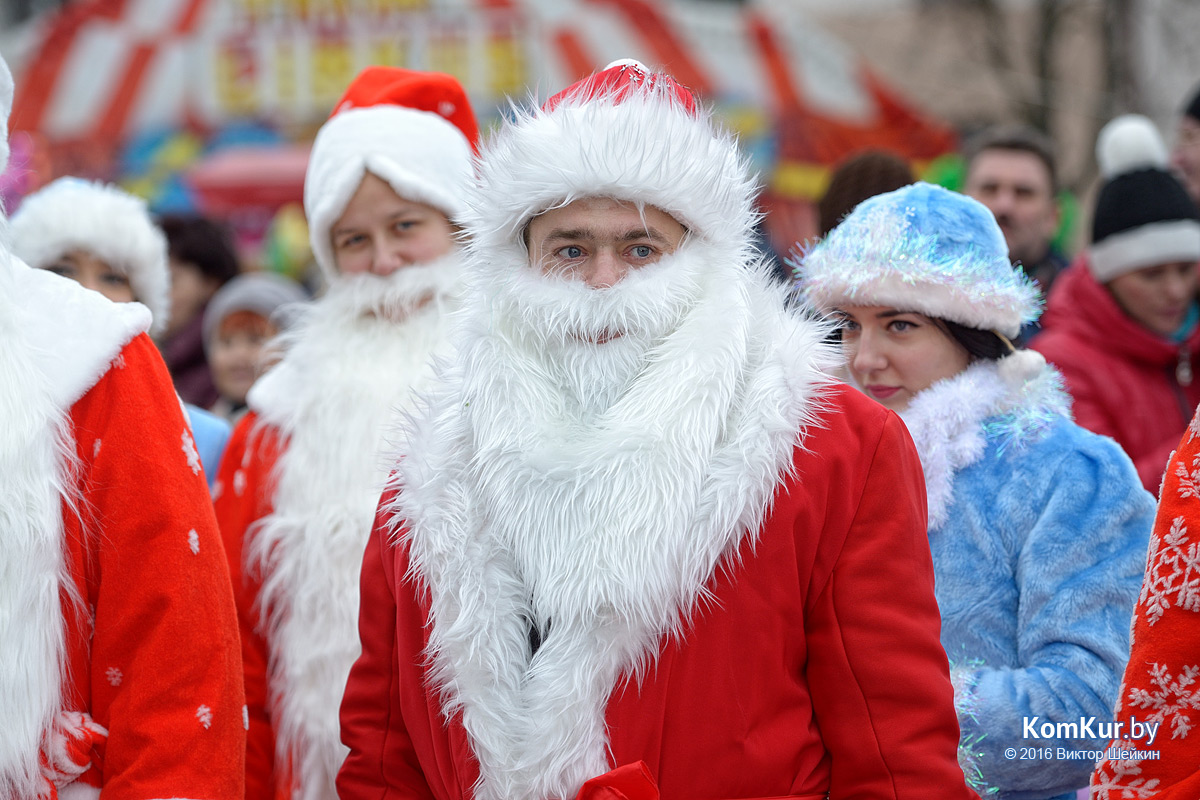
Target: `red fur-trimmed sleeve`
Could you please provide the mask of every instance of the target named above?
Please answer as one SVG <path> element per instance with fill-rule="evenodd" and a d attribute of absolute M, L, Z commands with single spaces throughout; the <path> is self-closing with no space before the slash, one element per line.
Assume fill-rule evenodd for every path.
<path fill-rule="evenodd" d="M 243 797 L 244 706 L 235 611 L 225 557 L 198 455 L 164 364 L 148 337 L 141 334 L 126 346 L 107 374 L 73 407 L 72 416 L 80 461 L 84 536 L 92 552 L 86 600 L 93 610 L 94 628 L 90 651 L 90 714 L 109 734 L 99 756 L 105 800 L 143 800 L 147 798 L 204 798 L 208 800 L 235 800 Z"/>
<path fill-rule="evenodd" d="M 246 568 L 245 547 L 247 533 L 253 523 L 272 513 L 273 471 L 282 449 L 276 429 L 263 427 L 254 413 L 250 412 L 239 421 L 228 443 L 214 489 L 214 505 L 227 556 L 236 600 L 247 706 L 246 800 L 274 800 L 280 776 L 275 765 L 275 737 L 268 710 L 268 675 L 269 653 L 266 639 L 258 632 L 260 613 L 258 601 L 262 581 L 254 571 Z"/>

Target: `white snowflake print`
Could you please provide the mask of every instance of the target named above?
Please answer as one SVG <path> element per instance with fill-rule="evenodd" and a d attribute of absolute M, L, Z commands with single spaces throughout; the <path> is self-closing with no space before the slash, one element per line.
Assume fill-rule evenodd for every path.
<path fill-rule="evenodd" d="M 188 533 L 189 548 L 193 554 L 198 554 L 200 545 L 198 533 L 195 529 L 191 529 Z"/>
<path fill-rule="evenodd" d="M 187 459 L 188 463 L 194 474 L 199 474 L 201 470 L 201 464 L 200 459 L 190 432 L 185 429 L 182 434 L 182 449 Z"/>
<path fill-rule="evenodd" d="M 1188 427 L 1189 436 L 1188 440 L 1189 444 L 1200 432 L 1200 406 L 1198 406 Z"/>
<path fill-rule="evenodd" d="M 1179 480 L 1178 494 L 1181 500 L 1191 498 L 1200 499 L 1200 453 L 1192 458 L 1190 472 L 1185 463 L 1179 463 L 1176 467 L 1175 473 Z"/>
<path fill-rule="evenodd" d="M 127 366 L 122 352 L 116 356 L 111 363 L 115 367 L 119 369 L 123 369 Z"/>
<path fill-rule="evenodd" d="M 215 480 L 211 490 L 211 500 L 214 502 L 220 498 L 223 492 L 224 488 L 223 482 L 220 480 Z"/>
<path fill-rule="evenodd" d="M 243 470 L 240 469 L 235 472 L 233 480 L 233 487 L 236 496 L 240 497 L 244 492 L 246 485 L 246 476 Z"/>
<path fill-rule="evenodd" d="M 1149 721 L 1168 722 L 1172 733 L 1171 739 L 1185 738 L 1194 726 L 1187 711 L 1200 709 L 1200 695 L 1194 685 L 1200 673 L 1200 665 L 1185 666 L 1179 676 L 1172 676 L 1166 665 L 1156 663 L 1151 666 L 1149 673 L 1152 690 L 1142 689 L 1135 686 L 1128 691 L 1129 706 L 1151 711 Z"/>
<path fill-rule="evenodd" d="M 206 705 L 202 705 L 198 707 L 195 715 L 199 722 L 206 730 L 211 728 L 213 717 L 213 711 Z"/>
<path fill-rule="evenodd" d="M 1139 604 L 1143 609 L 1142 614 L 1149 625 L 1153 626 L 1172 605 L 1184 610 L 1200 611 L 1200 551 L 1196 542 L 1189 541 L 1185 520 L 1182 516 L 1174 519 L 1167 534 L 1161 538 L 1153 537 L 1147 557 L 1146 568 Z"/>
<path fill-rule="evenodd" d="M 1160 778 L 1148 779 L 1140 776 L 1142 772 L 1140 760 L 1104 761 L 1093 775 L 1091 800 L 1134 800 L 1151 797 L 1160 784 Z M 1121 749 L 1132 750 L 1140 749 L 1136 743 L 1128 742 L 1116 742 Z"/>
<path fill-rule="evenodd" d="M 123 673 L 118 667 L 111 667 L 107 669 L 105 674 L 107 679 L 111 686 L 116 687 L 120 685 L 123 679 Z"/>
<path fill-rule="evenodd" d="M 93 448 L 93 460 L 99 455 L 101 448 L 102 443 L 100 438 L 97 438 L 94 443 Z"/>
<path fill-rule="evenodd" d="M 248 731 L 250 726 L 249 725 L 249 721 L 248 706 L 244 705 L 242 710 L 243 722 L 244 729 Z"/>

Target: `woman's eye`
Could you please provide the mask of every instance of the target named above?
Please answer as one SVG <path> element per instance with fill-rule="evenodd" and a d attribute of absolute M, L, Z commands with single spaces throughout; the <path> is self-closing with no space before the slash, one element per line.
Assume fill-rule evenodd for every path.
<path fill-rule="evenodd" d="M 74 278 L 74 269 L 72 266 L 64 264 L 56 264 L 48 268 L 49 271 L 57 275 L 68 278 Z"/>
<path fill-rule="evenodd" d="M 408 232 L 415 228 L 419 223 L 415 220 L 404 220 L 394 223 L 394 229 L 401 232 Z"/>
<path fill-rule="evenodd" d="M 129 286 L 129 280 L 125 275 L 110 272 L 105 274 L 102 279 L 104 283 L 116 286 Z"/>
<path fill-rule="evenodd" d="M 366 237 L 357 234 L 340 237 L 337 241 L 337 247 L 340 249 L 345 249 L 354 247 L 360 245 L 366 241 Z"/>
<path fill-rule="evenodd" d="M 894 320 L 888 325 L 893 332 L 901 333 L 908 331 L 916 326 L 913 322 L 905 320 Z"/>

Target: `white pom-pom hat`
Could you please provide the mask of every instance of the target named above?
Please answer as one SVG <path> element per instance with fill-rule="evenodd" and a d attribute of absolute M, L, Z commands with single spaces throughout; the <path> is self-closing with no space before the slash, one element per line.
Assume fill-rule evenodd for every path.
<path fill-rule="evenodd" d="M 991 212 L 976 200 L 934 185 L 921 182 L 865 200 L 804 257 L 799 267 L 799 288 L 810 303 L 824 312 L 845 305 L 894 307 L 1015 338 L 1024 324 L 1034 321 L 1041 313 L 1040 292 L 1022 270 L 1012 268 L 1005 239 Z"/>
<path fill-rule="evenodd" d="M 1138 115 L 1125 115 L 1114 119 L 1101 130 L 1096 142 L 1096 155 L 1106 181 L 1098 194 L 1092 222 L 1092 243 L 1088 252 L 1088 265 L 1095 278 L 1102 283 L 1143 268 L 1164 264 L 1200 261 L 1200 219 L 1195 205 L 1182 185 L 1169 171 L 1167 149 L 1157 129 L 1148 118 Z"/>
<path fill-rule="evenodd" d="M 550 98 L 543 106 L 517 110 L 485 147 L 480 159 L 478 182 L 468 222 L 475 246 L 521 248 L 526 223 L 543 212 L 586 197 L 602 197 L 654 206 L 671 215 L 695 236 L 712 242 L 743 243 L 756 218 L 752 203 L 757 188 L 733 135 L 716 125 L 707 110 L 700 108 L 693 94 L 668 75 L 652 72 L 634 60 L 619 61 Z"/>
<path fill-rule="evenodd" d="M 165 236 L 153 221 L 144 201 L 112 185 L 68 177 L 58 179 L 26 197 L 11 220 L 10 233 L 13 253 L 32 267 L 47 268 L 69 251 L 80 250 L 95 256 L 128 278 L 135 300 L 149 307 L 153 319 L 151 333 L 156 335 L 165 329 L 170 313 L 168 253 Z"/>
<path fill-rule="evenodd" d="M 330 234 L 332 226 L 340 218 L 367 171 L 386 182 L 400 197 L 436 208 L 455 222 L 466 209 L 466 194 L 473 179 L 472 156 L 479 136 L 476 121 L 465 92 L 457 80 L 446 74 L 371 66 L 357 76 L 315 138 L 305 177 L 304 202 L 314 257 L 328 280 L 338 275 Z"/>

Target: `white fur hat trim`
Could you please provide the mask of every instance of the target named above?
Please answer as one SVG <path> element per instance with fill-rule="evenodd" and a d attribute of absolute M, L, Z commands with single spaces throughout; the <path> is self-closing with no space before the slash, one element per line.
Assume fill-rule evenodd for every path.
<path fill-rule="evenodd" d="M 434 113 L 399 106 L 379 105 L 342 111 L 327 121 L 317 134 L 308 162 L 304 190 L 304 202 L 314 257 L 328 279 L 338 276 L 330 235 L 331 228 L 344 211 L 367 171 L 384 180 L 403 198 L 432 206 L 456 222 L 465 209 L 465 196 L 473 178 L 471 145 L 456 125 Z"/>
<path fill-rule="evenodd" d="M 1149 224 L 1111 235 L 1092 245 L 1089 250 L 1088 264 L 1097 282 L 1105 283 L 1117 277 L 1148 267 L 1171 263 L 1200 261 L 1200 220 L 1182 219 Z"/>
<path fill-rule="evenodd" d="M 567 98 L 549 112 L 537 107 L 519 110 L 484 149 L 469 223 L 473 234 L 486 246 L 517 242 L 527 221 L 545 211 L 587 197 L 603 197 L 655 206 L 670 214 L 694 234 L 715 243 L 740 241 L 757 218 L 752 204 L 757 188 L 733 135 L 714 124 L 709 111 L 689 113 L 669 90 L 651 88 L 614 102 L 609 96 L 587 99 Z"/>
<path fill-rule="evenodd" d="M 153 318 L 151 333 L 156 335 L 166 327 L 170 311 L 168 253 L 165 236 L 153 221 L 144 201 L 112 185 L 73 178 L 59 178 L 26 198 L 11 219 L 11 242 L 13 253 L 34 268 L 46 268 L 70 250 L 82 250 L 95 256 L 128 277 L 135 299 L 149 307 Z"/>

